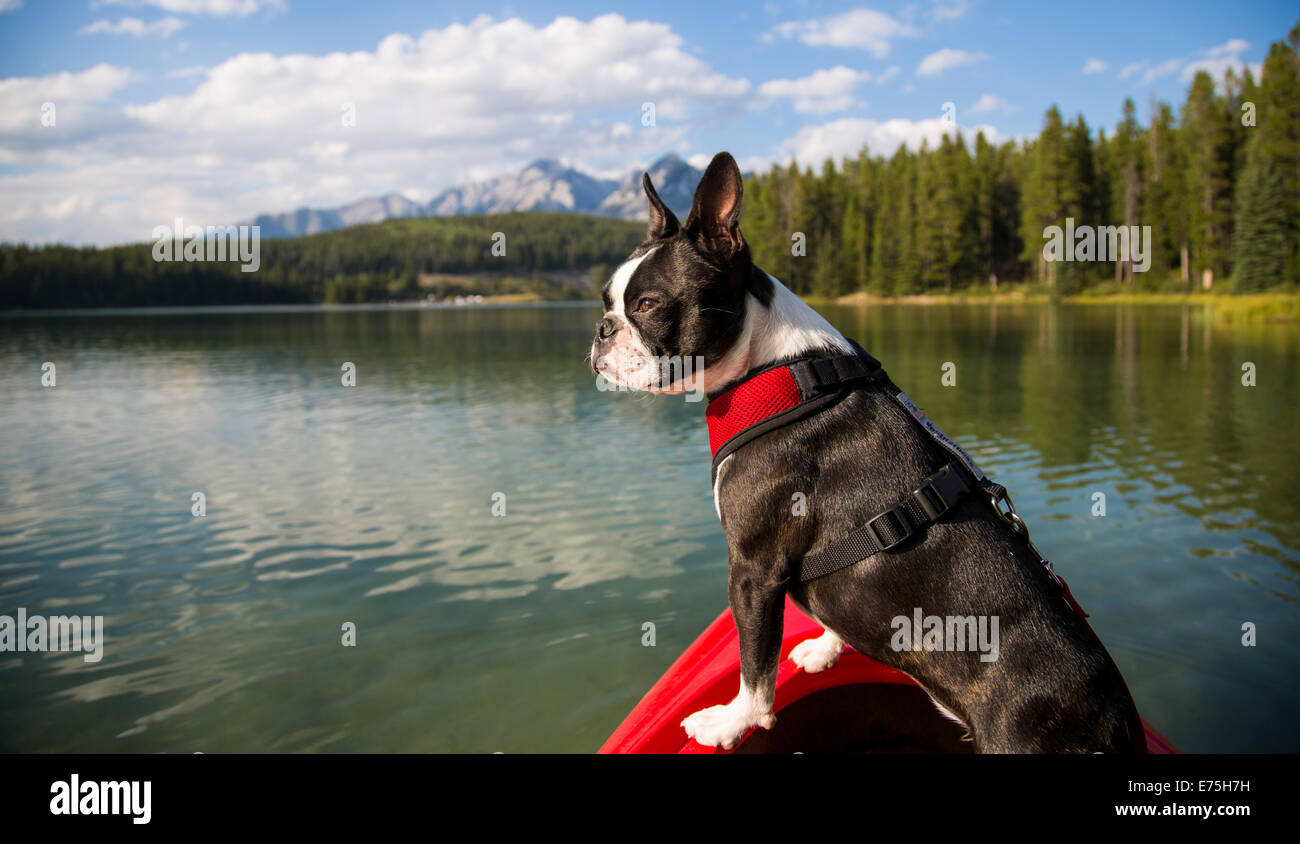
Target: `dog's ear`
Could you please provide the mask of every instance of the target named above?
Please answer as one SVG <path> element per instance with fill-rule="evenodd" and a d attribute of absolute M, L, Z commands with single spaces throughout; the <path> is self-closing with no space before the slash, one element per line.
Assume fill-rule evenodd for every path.
<path fill-rule="evenodd" d="M 680 223 L 672 211 L 663 202 L 658 195 L 648 172 L 643 172 L 642 184 L 650 204 L 649 213 L 649 225 L 646 239 L 657 240 L 669 237 L 677 233 L 680 228 Z"/>
<path fill-rule="evenodd" d="M 736 256 L 745 245 L 739 226 L 739 220 L 743 195 L 743 179 L 734 158 L 728 152 L 720 152 L 712 160 L 701 179 L 694 198 L 693 205 L 684 227 L 697 241 L 704 250 L 726 263 Z"/>

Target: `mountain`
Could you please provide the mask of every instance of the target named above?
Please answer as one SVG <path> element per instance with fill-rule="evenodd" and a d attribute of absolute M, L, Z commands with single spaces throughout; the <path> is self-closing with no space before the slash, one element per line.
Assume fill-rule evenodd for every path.
<path fill-rule="evenodd" d="M 683 220 L 691 207 L 695 190 L 703 173 L 674 154 L 668 154 L 653 164 L 648 171 L 661 199 Z M 596 213 L 627 219 L 648 220 L 648 205 L 641 183 L 642 171 L 638 170 L 630 174 L 617 189 L 603 199 Z"/>
<path fill-rule="evenodd" d="M 318 233 L 360 224 L 376 222 L 394 218 L 426 216 L 424 207 L 398 194 L 389 194 L 381 197 L 370 197 L 333 209 L 304 209 L 281 214 L 263 214 L 256 217 L 251 223 L 260 226 L 260 237 L 279 238 Z"/>
<path fill-rule="evenodd" d="M 348 226 L 381 221 L 386 219 L 425 216 L 421 206 L 401 195 L 393 193 L 382 196 L 363 199 L 338 209 L 339 218 L 344 226 Z"/>
<path fill-rule="evenodd" d="M 448 216 L 534 210 L 595 214 L 623 219 L 646 219 L 648 215 L 639 168 L 620 180 L 603 179 L 567 166 L 553 159 L 539 159 L 517 172 L 488 180 L 465 184 L 445 190 L 424 206 L 397 194 L 366 198 L 347 205 L 328 209 L 300 209 L 288 213 L 259 215 L 250 222 L 261 227 L 261 238 L 282 238 L 334 230 L 360 224 L 405 217 Z M 651 165 L 649 172 L 662 199 L 683 218 L 689 209 L 701 172 L 671 152 Z"/>
<path fill-rule="evenodd" d="M 428 213 L 435 216 L 494 213 L 524 210 L 566 211 L 592 213 L 617 185 L 614 181 L 595 178 L 550 159 L 533 162 L 518 173 L 447 189 L 428 204 Z"/>

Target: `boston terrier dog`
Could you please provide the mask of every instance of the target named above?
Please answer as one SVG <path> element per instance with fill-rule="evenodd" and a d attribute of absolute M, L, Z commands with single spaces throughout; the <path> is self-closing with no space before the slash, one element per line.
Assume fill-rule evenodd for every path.
<path fill-rule="evenodd" d="M 923 413 L 898 398 L 887 377 L 865 379 L 820 399 L 817 412 L 761 430 L 715 464 L 713 496 L 729 549 L 729 602 L 740 638 L 740 691 L 732 702 L 699 711 L 682 721 L 686 734 L 702 744 L 731 749 L 754 727 L 775 727 L 774 698 L 786 595 L 824 628 L 824 634 L 796 645 L 789 658 L 808 673 L 834 668 L 845 644 L 914 678 L 944 715 L 963 725 L 978 752 L 1140 752 L 1146 748 L 1139 718 L 1119 671 L 1092 630 L 1066 599 L 1057 580 L 1014 525 L 977 492 L 964 496 L 894 545 L 809 580 L 803 576 L 805 564 L 916 492 L 924 479 L 979 470 L 957 466 L 941 432 L 929 434 Z M 685 392 L 685 381 L 657 377 L 664 370 L 646 361 L 682 358 L 702 362 L 694 377 L 710 398 L 710 416 L 719 397 L 788 362 L 849 360 L 862 351 L 780 282 L 754 265 L 739 224 L 744 181 L 733 157 L 723 151 L 706 168 L 684 224 L 660 199 L 647 173 L 642 180 L 649 202 L 649 233 L 602 289 L 604 312 L 590 353 L 594 372 L 621 387 L 654 392 Z M 899 646 L 899 622 L 922 616 L 993 619 L 999 640 L 993 654 L 970 649 L 922 646 L 920 629 L 913 643 Z"/>

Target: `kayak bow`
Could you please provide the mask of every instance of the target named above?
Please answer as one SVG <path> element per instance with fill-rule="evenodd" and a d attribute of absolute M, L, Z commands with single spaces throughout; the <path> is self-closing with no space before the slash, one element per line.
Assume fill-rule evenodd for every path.
<path fill-rule="evenodd" d="M 788 657 L 798 643 L 821 634 L 822 628 L 786 599 L 781 662 L 777 673 L 775 707 L 778 718 L 774 731 L 751 730 L 731 753 L 788 753 L 869 752 L 884 753 L 972 753 L 971 743 L 962 741 L 962 728 L 942 716 L 913 678 L 847 647 L 836 667 L 813 675 L 803 672 Z M 689 740 L 679 723 L 699 709 L 730 702 L 739 688 L 739 643 L 730 611 L 726 609 L 681 655 L 647 693 L 600 749 L 599 753 L 710 753 L 727 752 Z M 1175 747 L 1143 720 L 1149 751 L 1158 754 L 1178 753 Z"/>

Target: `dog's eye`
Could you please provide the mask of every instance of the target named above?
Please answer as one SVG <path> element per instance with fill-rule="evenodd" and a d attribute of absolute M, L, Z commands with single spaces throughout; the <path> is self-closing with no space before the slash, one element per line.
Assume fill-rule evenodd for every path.
<path fill-rule="evenodd" d="M 660 304 L 659 300 L 649 297 L 643 297 L 638 302 L 634 312 L 637 313 L 644 313 L 649 311 L 656 307 Z"/>

